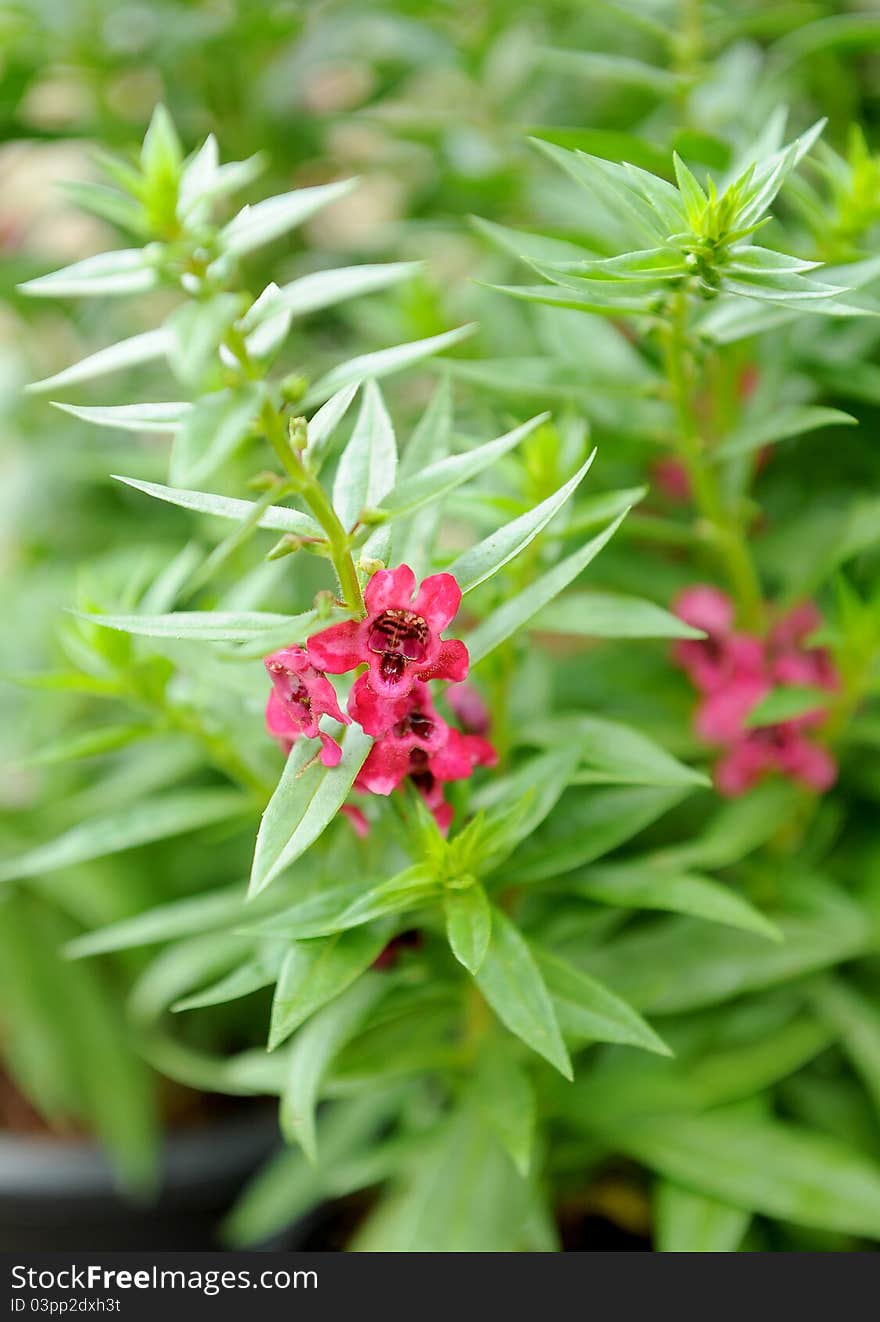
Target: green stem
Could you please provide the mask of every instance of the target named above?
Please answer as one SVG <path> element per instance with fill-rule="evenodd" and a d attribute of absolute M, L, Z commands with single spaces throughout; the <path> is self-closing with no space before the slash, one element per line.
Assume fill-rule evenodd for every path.
<path fill-rule="evenodd" d="M 324 531 L 345 603 L 356 616 L 365 615 L 365 605 L 351 549 L 349 537 L 324 489 L 314 474 L 310 473 L 290 446 L 283 416 L 277 412 L 269 400 L 263 404 L 261 419 L 266 436 L 295 487 Z"/>
<path fill-rule="evenodd" d="M 687 470 L 697 510 L 709 528 L 710 538 L 738 605 L 743 622 L 747 627 L 756 628 L 761 624 L 763 591 L 745 538 L 737 520 L 725 506 L 715 468 L 706 458 L 706 447 L 694 406 L 694 385 L 691 374 L 687 329 L 688 304 L 686 290 L 676 292 L 671 318 L 664 329 L 664 350 L 667 374 L 677 419 L 677 446 L 679 457 Z"/>

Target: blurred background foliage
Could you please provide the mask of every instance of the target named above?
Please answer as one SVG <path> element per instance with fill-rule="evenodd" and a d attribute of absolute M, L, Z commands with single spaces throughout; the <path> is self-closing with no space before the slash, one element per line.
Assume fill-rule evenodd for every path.
<path fill-rule="evenodd" d="M 673 148 L 694 165 L 723 173 L 781 104 L 791 106 L 791 133 L 827 114 L 825 144 L 781 208 L 800 255 L 844 262 L 875 252 L 880 218 L 880 164 L 875 154 L 880 103 L 880 7 L 794 0 L 620 0 L 398 0 L 387 4 L 242 0 L 4 0 L 0 6 L 0 341 L 2 565 L 4 629 L 0 667 L 7 676 L 49 674 L 37 689 L 4 684 L 0 696 L 4 760 L 2 846 L 5 855 L 55 836 L 95 810 L 129 806 L 194 770 L 206 788 L 221 782 L 175 729 L 141 744 L 56 762 L 53 753 L 127 661 L 128 638 L 75 623 L 65 607 L 125 610 L 176 550 L 181 525 L 176 513 L 109 480 L 111 471 L 164 480 L 164 441 L 93 429 L 21 389 L 106 344 L 155 325 L 168 306 L 165 292 L 118 301 L 44 303 L 19 296 L 18 282 L 121 242 L 113 225 L 84 214 L 58 181 L 94 181 L 96 151 L 134 152 L 157 101 L 168 105 L 187 150 L 213 131 L 227 160 L 261 153 L 265 167 L 252 198 L 357 174 L 359 191 L 249 260 L 253 289 L 325 267 L 388 259 L 425 261 L 424 273 L 397 288 L 318 313 L 287 343 L 286 362 L 313 378 L 335 360 L 477 320 L 481 334 L 458 351 L 455 371 L 464 430 L 486 436 L 542 407 L 588 418 L 603 455 L 598 490 L 637 485 L 645 475 L 643 370 L 574 314 L 508 301 L 485 287 L 515 279 L 515 262 L 467 217 L 602 245 L 578 226 L 577 191 L 528 141 L 530 135 L 670 175 Z M 50 953 L 72 934 L 246 874 L 253 832 L 223 821 L 181 841 L 158 842 L 38 878 L 4 904 L 0 988 L 7 1056 L 44 1113 L 64 1123 L 84 1118 L 137 1164 L 143 1151 L 114 1132 L 120 1117 L 80 1054 L 103 1050 L 130 1099 L 149 1097 L 145 1068 L 126 1046 L 121 1010 L 113 994 L 145 962 L 141 952 L 75 975 Z M 837 535 L 834 511 L 877 484 L 878 332 L 868 319 L 834 330 L 834 352 L 816 350 L 830 330 L 813 322 L 794 341 L 802 362 L 824 380 L 828 400 L 859 411 L 862 428 L 835 431 L 832 462 L 825 462 L 828 432 L 799 441 L 797 489 L 781 464 L 760 479 L 764 508 L 792 517 L 766 554 L 777 583 L 819 537 Z M 587 707 L 648 720 L 677 752 L 687 727 L 687 694 L 657 663 L 658 651 L 560 661 L 558 684 L 584 695 Z M 623 540 L 609 550 L 592 587 L 644 591 L 644 561 Z M 395 417 L 412 421 L 430 393 L 430 373 L 392 383 Z M 84 402 L 108 403 L 143 397 L 149 374 L 139 367 L 135 395 L 123 371 Z M 535 444 L 510 499 L 542 492 L 544 451 Z M 666 603 L 684 573 L 673 559 L 652 562 L 652 594 Z M 818 1107 L 822 1070 L 800 1090 L 792 1083 L 792 1105 Z M 765 340 L 764 385 L 771 390 L 782 360 Z M 859 789 L 875 804 L 880 778 L 866 766 Z M 817 828 L 816 851 L 836 827 L 831 806 Z M 663 683 L 670 695 L 661 715 L 652 698 Z M 154 679 L 147 667 L 136 679 L 148 696 Z M 155 1122 L 134 1116 L 140 1136 Z M 64 680 L 79 668 L 92 682 Z M 27 1015 L 16 1011 L 36 987 Z"/>

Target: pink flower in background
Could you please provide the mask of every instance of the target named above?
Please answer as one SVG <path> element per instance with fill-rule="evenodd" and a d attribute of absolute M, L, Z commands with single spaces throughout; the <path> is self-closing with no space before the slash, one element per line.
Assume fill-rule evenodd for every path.
<path fill-rule="evenodd" d="M 446 701 L 465 732 L 480 735 L 488 734 L 491 724 L 490 713 L 480 693 L 473 684 L 466 682 L 450 687 L 446 694 Z"/>
<path fill-rule="evenodd" d="M 325 714 L 344 724 L 350 724 L 350 718 L 340 710 L 335 690 L 327 678 L 312 666 L 305 651 L 295 646 L 277 651 L 265 658 L 264 664 L 272 682 L 272 687 L 266 707 L 266 722 L 269 733 L 279 740 L 284 751 L 289 752 L 295 740 L 301 736 L 320 739 L 322 744 L 321 759 L 326 767 L 336 766 L 341 758 L 341 748 L 335 740 L 319 728 L 318 719 Z"/>
<path fill-rule="evenodd" d="M 715 767 L 716 787 L 726 795 L 742 794 L 770 772 L 781 773 L 820 793 L 829 788 L 836 778 L 836 764 L 828 750 L 808 740 L 803 731 L 824 721 L 827 709 L 821 704 L 800 715 L 764 726 L 750 727 L 747 720 L 758 704 L 777 687 L 817 687 L 833 693 L 839 686 L 839 677 L 829 654 L 824 648 L 806 647 L 806 641 L 822 621 L 811 602 L 798 606 L 778 620 L 765 638 L 733 632 L 734 612 L 732 600 L 711 586 L 698 586 L 681 593 L 672 606 L 681 619 L 706 633 L 706 639 L 678 641 L 672 654 L 701 695 L 695 711 L 695 727 L 701 737 L 726 749 Z"/>
<path fill-rule="evenodd" d="M 679 460 L 672 458 L 663 458 L 655 461 L 651 468 L 652 479 L 669 501 L 679 504 L 691 501 L 692 491 L 690 479 L 686 468 Z"/>
<path fill-rule="evenodd" d="M 365 663 L 369 666 L 369 683 L 375 694 L 384 698 L 406 697 L 416 680 L 444 679 L 460 682 L 468 673 L 468 655 L 464 644 L 457 640 L 442 641 L 440 635 L 453 619 L 461 601 L 461 591 L 452 575 L 443 573 L 426 578 L 413 598 L 416 586 L 414 572 L 404 564 L 392 570 L 380 570 L 372 576 L 365 590 L 366 618 L 360 621 L 350 620 L 328 628 L 308 639 L 307 646 L 310 660 L 316 668 L 338 675 Z"/>

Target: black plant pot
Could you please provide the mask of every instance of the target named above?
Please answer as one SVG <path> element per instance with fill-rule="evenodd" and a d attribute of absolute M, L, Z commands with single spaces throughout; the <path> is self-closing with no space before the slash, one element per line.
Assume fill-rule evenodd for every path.
<path fill-rule="evenodd" d="M 164 1143 L 160 1189 L 153 1200 L 139 1204 L 119 1195 L 108 1160 L 98 1148 L 85 1141 L 36 1136 L 0 1134 L 0 1250 L 29 1252 L 59 1250 L 206 1250 L 222 1248 L 217 1239 L 217 1224 L 248 1177 L 279 1143 L 276 1108 L 248 1105 L 231 1115 L 207 1121 L 203 1126 L 170 1134 Z"/>

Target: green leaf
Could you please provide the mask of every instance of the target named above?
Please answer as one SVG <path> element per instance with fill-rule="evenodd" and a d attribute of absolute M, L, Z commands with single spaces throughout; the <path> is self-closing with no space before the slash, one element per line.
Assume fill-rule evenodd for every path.
<path fill-rule="evenodd" d="M 393 517 L 403 514 L 409 514 L 440 499 L 458 486 L 480 473 L 517 445 L 540 426 L 550 416 L 545 412 L 498 438 L 466 452 L 438 460 L 420 472 L 412 473 L 401 480 L 383 502 L 383 509 Z"/>
<path fill-rule="evenodd" d="M 359 388 L 359 383 L 355 382 L 343 388 L 327 400 L 308 421 L 306 457 L 313 471 L 318 472 L 329 447 L 336 429 L 350 406 Z"/>
<path fill-rule="evenodd" d="M 481 1052 L 469 1091 L 469 1095 L 509 1155 L 520 1175 L 525 1178 L 529 1172 L 534 1141 L 537 1107 L 534 1089 L 526 1071 L 508 1052 L 492 1049 Z"/>
<path fill-rule="evenodd" d="M 344 527 L 350 530 L 364 508 L 377 508 L 394 485 L 397 468 L 397 448 L 394 430 L 380 391 L 374 381 L 369 380 L 364 388 L 360 411 L 351 437 L 339 460 L 333 488 L 333 504 Z"/>
<path fill-rule="evenodd" d="M 241 296 L 230 293 L 217 293 L 206 299 L 182 304 L 171 314 L 166 323 L 172 339 L 168 354 L 169 364 L 177 379 L 194 389 L 202 387 L 207 374 L 219 364 L 221 346 L 241 308 Z"/>
<path fill-rule="evenodd" d="M 219 242 L 224 253 L 237 257 L 244 256 L 263 245 L 276 239 L 302 223 L 320 209 L 347 194 L 356 186 L 358 180 L 348 179 L 329 184 L 300 189 L 265 199 L 252 206 L 246 206 L 220 231 Z"/>
<path fill-rule="evenodd" d="M 536 1052 L 546 1059 L 568 1079 L 572 1079 L 572 1068 L 560 1031 L 552 1003 L 537 963 L 524 938 L 503 911 L 494 908 L 492 915 L 492 931 L 488 951 L 475 977 L 479 988 L 502 1023 Z"/>
<path fill-rule="evenodd" d="M 437 884 L 432 874 L 421 863 L 410 867 L 377 885 L 362 887 L 360 892 L 343 910 L 330 917 L 323 926 L 326 932 L 340 931 L 367 923 L 381 917 L 418 906 L 433 897 L 437 891 Z"/>
<path fill-rule="evenodd" d="M 407 1169 L 361 1225 L 351 1246 L 352 1251 L 406 1253 L 550 1251 L 557 1246 L 551 1233 L 540 1220 L 531 1188 L 519 1175 L 478 1107 L 461 1105 L 431 1131 L 410 1160 Z"/>
<path fill-rule="evenodd" d="M 468 888 L 459 890 L 447 888 L 444 898 L 447 937 L 452 951 L 456 958 L 472 975 L 476 975 L 484 960 L 490 940 L 492 923 L 491 909 L 485 891 L 478 882 Z"/>
<path fill-rule="evenodd" d="M 114 479 L 155 498 L 201 514 L 244 522 L 252 517 L 257 508 L 257 503 L 203 492 L 187 490 L 113 474 Z M 320 525 L 308 515 L 282 506 L 271 506 L 260 515 L 257 527 L 283 532 L 288 532 L 320 538 L 323 534 Z"/>
<path fill-rule="evenodd" d="M 281 968 L 273 1001 L 267 1050 L 274 1050 L 317 1010 L 338 996 L 372 965 L 388 940 L 388 929 L 359 927 L 344 932 L 316 939 L 295 942 L 285 958 Z"/>
<path fill-rule="evenodd" d="M 577 488 L 591 466 L 596 453 L 595 449 L 575 474 L 554 493 L 525 514 L 505 525 L 459 556 L 448 568 L 458 582 L 463 593 L 470 591 L 491 577 L 529 545 L 562 507 Z"/>
<path fill-rule="evenodd" d="M 335 817 L 346 798 L 372 744 L 372 740 L 354 725 L 344 738 L 342 759 L 337 767 L 325 768 L 315 757 L 315 748 L 311 741 L 299 740 L 287 760 L 279 783 L 262 817 L 255 848 L 249 894 L 255 895 L 265 888 L 318 838 Z"/>
<path fill-rule="evenodd" d="M 281 967 L 282 956 L 279 949 L 271 956 L 263 956 L 249 960 L 200 991 L 173 1002 L 170 1008 L 175 1013 L 221 1004 L 244 997 L 275 983 Z"/>
<path fill-rule="evenodd" d="M 651 602 L 637 597 L 586 590 L 562 596 L 544 608 L 533 620 L 530 627 L 536 631 L 597 638 L 699 638 L 704 636 L 702 631 L 691 628 L 676 616 Z"/>
<path fill-rule="evenodd" d="M 746 718 L 744 723 L 747 728 L 755 728 L 787 721 L 813 711 L 827 707 L 830 697 L 828 690 L 816 687 L 791 685 L 774 689 L 753 708 Z"/>
<path fill-rule="evenodd" d="M 172 341 L 171 335 L 166 326 L 127 338 L 94 353 L 75 364 L 49 377 L 29 384 L 25 389 L 30 392 L 45 392 L 90 380 L 105 373 L 137 365 L 164 357 L 170 348 Z M 148 406 L 133 406 L 143 408 Z"/>
<path fill-rule="evenodd" d="M 607 82 L 649 90 L 665 97 L 679 86 L 681 76 L 671 71 L 631 57 L 605 52 L 547 48 L 540 52 L 542 62 L 552 69 L 581 75 L 591 84 Z"/>
<path fill-rule="evenodd" d="M 861 1077 L 880 1116 L 880 1013 L 874 1003 L 849 984 L 840 979 L 825 978 L 811 989 L 811 997 L 823 1021 L 838 1035 L 841 1046 L 850 1058 L 855 1069 Z"/>
<path fill-rule="evenodd" d="M 235 921 L 243 909 L 246 888 L 241 884 L 165 904 L 83 935 L 70 942 L 65 949 L 66 956 L 72 959 L 168 941 L 225 927 Z"/>
<path fill-rule="evenodd" d="M 558 1021 L 563 1032 L 580 1041 L 602 1041 L 634 1046 L 665 1056 L 671 1055 L 670 1049 L 633 1008 L 601 983 L 585 974 L 566 961 L 544 950 L 537 950 L 536 955 L 539 967 L 552 998 Z"/>
<path fill-rule="evenodd" d="M 559 875 L 599 858 L 644 829 L 681 799 L 683 792 L 680 788 L 652 787 L 627 787 L 604 790 L 570 789 L 561 802 L 560 809 L 533 838 L 523 844 L 509 864 L 510 880 L 517 882 L 532 882 Z"/>
<path fill-rule="evenodd" d="M 769 415 L 743 425 L 731 436 L 712 451 L 712 456 L 718 459 L 750 452 L 782 439 L 802 434 L 828 426 L 857 425 L 858 421 L 855 417 L 838 409 L 813 406 L 794 406 L 780 409 Z"/>
<path fill-rule="evenodd" d="M 749 1212 L 684 1188 L 667 1180 L 660 1179 L 656 1185 L 654 1194 L 655 1250 L 661 1252 L 702 1252 L 706 1253 L 737 1252 L 750 1222 Z"/>
<path fill-rule="evenodd" d="M 770 942 L 756 935 L 679 916 L 656 922 L 650 929 L 623 935 L 599 950 L 585 950 L 582 965 L 589 973 L 607 983 L 639 1009 L 654 1013 L 676 1013 L 716 1004 L 752 991 L 781 984 L 861 954 L 874 939 L 869 916 L 840 892 L 812 885 L 807 877 L 801 878 L 801 904 L 796 912 L 774 912 L 773 917 L 783 936 L 782 943 Z"/>
<path fill-rule="evenodd" d="M 198 611 L 181 611 L 163 614 L 97 615 L 78 613 L 78 617 L 101 626 L 140 636 L 208 641 L 241 641 L 258 638 L 269 632 L 287 631 L 292 639 L 303 636 L 319 618 L 314 610 L 294 617 L 266 612 Z"/>
<path fill-rule="evenodd" d="M 578 894 L 597 902 L 629 908 L 659 909 L 688 914 L 756 933 L 778 942 L 783 938 L 779 928 L 733 890 L 712 879 L 691 874 L 665 872 L 661 866 L 625 862 L 590 868 L 584 875 L 571 880 L 570 887 Z"/>
<path fill-rule="evenodd" d="M 469 324 L 448 332 L 356 357 L 335 367 L 317 382 L 308 393 L 304 401 L 305 406 L 321 402 L 347 385 L 369 379 L 375 380 L 413 365 L 439 353 L 473 334 L 476 329 L 476 324 Z"/>
<path fill-rule="evenodd" d="M 684 201 L 687 213 L 687 218 L 692 229 L 696 228 L 705 211 L 708 199 L 693 174 L 679 156 L 677 152 L 673 152 L 673 161 L 676 180 Z"/>
<path fill-rule="evenodd" d="M 579 783 L 595 783 L 600 780 L 613 783 L 662 786 L 707 786 L 712 784 L 707 776 L 681 762 L 641 732 L 623 724 L 574 712 L 551 716 L 521 729 L 520 736 L 523 741 L 555 746 L 567 745 L 579 749 L 582 765 L 588 770 L 578 779 Z"/>
<path fill-rule="evenodd" d="M 183 161 L 183 153 L 173 121 L 166 107 L 160 103 L 155 106 L 150 123 L 143 141 L 140 158 L 143 171 L 147 178 L 168 179 L 176 178 Z"/>
<path fill-rule="evenodd" d="M 415 261 L 357 265 L 310 273 L 276 289 L 262 314 L 277 313 L 283 310 L 297 317 L 328 307 L 361 295 L 385 289 L 409 278 L 422 269 L 423 263 Z M 243 328 L 249 332 L 258 323 L 250 312 L 243 320 Z"/>
<path fill-rule="evenodd" d="M 234 390 L 225 390 L 203 396 L 187 412 L 177 433 L 171 455 L 170 476 L 173 485 L 187 485 L 201 482 L 231 457 L 251 430 L 263 398 L 263 388 L 253 383 Z"/>
<path fill-rule="evenodd" d="M 175 433 L 191 409 L 191 404 L 184 402 L 175 402 L 113 406 L 83 407 L 52 401 L 53 407 L 81 420 L 95 425 L 133 432 Z"/>
<path fill-rule="evenodd" d="M 30 296 L 61 298 L 84 296 L 105 296 L 147 292 L 158 284 L 158 272 L 154 264 L 152 250 L 139 248 L 105 252 L 83 259 L 55 272 L 27 281 L 19 286 L 20 291 Z"/>
<path fill-rule="evenodd" d="M 337 1054 L 356 1032 L 377 1001 L 385 993 L 386 985 L 379 975 L 362 978 L 314 1016 L 299 1032 L 291 1048 L 287 1063 L 287 1081 L 281 1102 L 280 1118 L 282 1130 L 288 1141 L 299 1143 L 310 1161 L 317 1161 L 317 1144 L 315 1124 L 315 1110 L 325 1076 Z"/>
<path fill-rule="evenodd" d="M 611 538 L 625 516 L 625 511 L 599 534 L 570 556 L 536 579 L 524 590 L 506 602 L 477 626 L 466 638 L 472 667 L 524 625 L 576 578 Z"/>
<path fill-rule="evenodd" d="M 0 864 L 0 881 L 22 879 L 112 854 L 149 842 L 174 836 L 218 822 L 235 820 L 252 809 L 249 800 L 236 791 L 224 789 L 203 789 L 174 792 L 144 800 L 133 807 L 76 825 L 56 839 Z"/>
<path fill-rule="evenodd" d="M 626 1125 L 603 1127 L 624 1152 L 686 1188 L 738 1208 L 802 1225 L 880 1239 L 880 1176 L 873 1161 L 839 1142 L 784 1122 L 732 1114 L 717 1114 L 628 1118 Z"/>
<path fill-rule="evenodd" d="M 154 731 L 150 725 L 124 724 L 120 723 L 85 731 L 42 746 L 24 761 L 22 765 L 33 766 L 53 765 L 76 759 L 97 756 L 127 746 L 135 741 L 149 736 Z"/>

